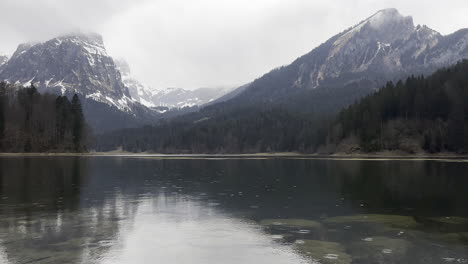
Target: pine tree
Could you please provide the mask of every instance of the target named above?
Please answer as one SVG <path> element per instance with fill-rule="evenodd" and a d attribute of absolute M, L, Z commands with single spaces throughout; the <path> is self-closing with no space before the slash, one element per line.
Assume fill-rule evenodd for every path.
<path fill-rule="evenodd" d="M 85 151 L 83 144 L 84 142 L 85 126 L 84 117 L 80 100 L 77 94 L 75 94 L 72 99 L 71 106 L 71 111 L 73 123 L 72 130 L 74 149 L 76 152 L 80 152 Z"/>
<path fill-rule="evenodd" d="M 4 150 L 3 149 L 3 143 L 5 128 L 5 115 L 6 95 L 6 83 L 4 82 L 0 82 L 0 151 Z"/>

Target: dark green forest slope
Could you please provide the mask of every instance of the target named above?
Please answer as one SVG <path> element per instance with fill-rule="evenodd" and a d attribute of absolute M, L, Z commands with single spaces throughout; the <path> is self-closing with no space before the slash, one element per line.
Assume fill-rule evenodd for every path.
<path fill-rule="evenodd" d="M 286 98 L 279 104 L 253 104 L 236 107 L 235 100 L 207 107 L 195 113 L 161 122 L 157 125 L 142 128 L 121 130 L 99 136 L 95 148 L 103 152 L 120 148 L 127 151 L 136 152 L 145 151 L 163 153 L 242 153 L 295 151 L 307 153 L 320 152 L 324 153 L 345 152 L 371 152 L 385 150 L 402 150 L 410 153 L 419 152 L 439 152 L 446 151 L 464 153 L 468 150 L 468 105 L 466 101 L 468 97 L 468 61 L 463 61 L 452 67 L 440 70 L 429 77 L 412 77 L 394 84 L 390 82 L 384 87 L 338 113 L 339 108 L 329 107 L 320 111 L 313 110 L 315 102 L 304 102 L 309 96 L 304 95 Z M 321 96 L 314 95 L 315 100 L 323 100 L 322 105 L 329 99 L 333 98 L 335 93 L 327 93 L 317 90 L 309 93 L 322 93 Z"/>
<path fill-rule="evenodd" d="M 0 152 L 86 152 L 87 126 L 82 111 L 81 103 L 78 96 L 74 95 L 71 101 L 65 96 L 59 96 L 48 94 L 42 94 L 38 93 L 36 88 L 32 85 L 28 88 L 19 88 L 4 82 L 0 82 Z"/>
<path fill-rule="evenodd" d="M 446 151 L 460 153 L 466 153 L 468 149 L 468 60 L 465 60 L 452 67 L 440 70 L 427 78 L 421 77 L 410 77 L 405 82 L 400 81 L 395 84 L 391 82 L 377 92 L 368 96 L 340 113 L 329 132 L 328 143 L 338 151 L 352 152 L 356 151 L 371 152 L 385 150 L 403 150 L 410 153 L 423 151 L 432 153 Z"/>

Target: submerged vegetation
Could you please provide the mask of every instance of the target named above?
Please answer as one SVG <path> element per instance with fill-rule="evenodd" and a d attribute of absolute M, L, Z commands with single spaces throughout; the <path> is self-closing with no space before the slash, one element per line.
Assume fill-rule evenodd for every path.
<path fill-rule="evenodd" d="M 308 258 L 321 263 L 347 264 L 352 263 L 401 263 L 413 259 L 417 261 L 426 257 L 426 252 L 414 249 L 414 245 L 434 245 L 435 242 L 438 247 L 449 247 L 453 245 L 468 245 L 468 219 L 461 217 L 418 217 L 399 215 L 369 214 L 360 214 L 356 215 L 336 216 L 317 221 L 306 219 L 263 219 L 259 223 L 273 233 L 282 232 L 284 243 L 290 243 L 296 251 Z M 458 232 L 445 232 L 454 227 L 457 227 Z M 434 223 L 441 224 L 434 229 Z M 290 231 L 283 228 L 290 227 Z M 309 232 L 300 232 L 296 230 L 307 231 Z"/>

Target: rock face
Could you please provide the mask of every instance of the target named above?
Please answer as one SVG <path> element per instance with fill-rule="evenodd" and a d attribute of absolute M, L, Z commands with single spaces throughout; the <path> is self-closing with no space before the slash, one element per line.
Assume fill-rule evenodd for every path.
<path fill-rule="evenodd" d="M 1 55 L 0 53 L 0 72 L 1 70 L 3 65 L 8 61 L 8 57 L 5 55 Z"/>
<path fill-rule="evenodd" d="M 135 78 L 132 76 L 130 68 L 127 62 L 122 59 L 117 59 L 115 61 L 118 68 L 121 73 L 122 79 L 125 85 L 128 87 L 131 97 L 140 103 L 148 107 L 156 107 L 179 108 L 198 106 L 204 105 L 217 99 L 229 92 L 232 89 L 224 88 L 201 88 L 193 90 L 188 90 L 180 88 L 153 89 L 141 83 Z"/>
<path fill-rule="evenodd" d="M 444 37 L 439 33 L 425 26 L 414 26 L 412 18 L 403 16 L 395 9 L 386 9 L 378 12 L 354 27 L 334 37 L 318 48 L 296 61 L 300 70 L 296 85 L 301 87 L 314 88 L 347 74 L 352 75 L 366 74 L 370 76 L 374 75 L 390 78 L 398 74 L 410 74 L 423 72 L 427 69 L 434 69 L 456 63 L 459 59 L 468 57 L 468 34 L 457 33 Z"/>
<path fill-rule="evenodd" d="M 395 9 L 384 9 L 358 24 L 333 37 L 307 54 L 299 58 L 290 65 L 276 69 L 251 83 L 247 88 L 243 87 L 244 91 L 238 95 L 253 100 L 272 101 L 290 95 L 293 91 L 304 90 L 312 90 L 318 88 L 341 88 L 347 86 L 358 86 L 365 83 L 368 91 L 378 88 L 386 81 L 402 78 L 412 74 L 429 74 L 439 68 L 451 65 L 464 58 L 468 58 L 468 30 L 464 29 L 450 35 L 444 36 L 426 26 L 414 26 L 412 18 L 403 16 Z"/>
<path fill-rule="evenodd" d="M 148 107 L 153 107 L 157 106 L 151 102 L 151 98 L 153 94 L 152 90 L 145 85 L 141 83 L 135 78 L 132 76 L 131 72 L 130 67 L 127 62 L 123 59 L 116 59 L 115 62 L 118 69 L 120 71 L 122 80 L 126 87 L 127 87 L 132 98 L 142 104 Z"/>
<path fill-rule="evenodd" d="M 107 54 L 102 37 L 97 34 L 72 34 L 58 37 L 42 43 L 28 44 L 20 44 L 12 57 L 1 65 L 4 58 L 0 56 L 0 80 L 5 80 L 19 85 L 28 86 L 32 83 L 37 87 L 39 91 L 69 96 L 77 92 L 82 99 L 86 119 L 96 133 L 128 127 L 134 127 L 153 122 L 160 114 L 142 105 L 132 98 L 128 89 L 122 80 L 121 75 L 112 57 Z"/>
<path fill-rule="evenodd" d="M 42 43 L 32 44 L 20 44 L 16 51 L 2 68 L 0 74 L 0 79 L 26 86 L 33 83 L 38 87 L 39 91 L 63 94 L 76 92 L 87 98 L 113 106 L 122 111 L 131 112 L 134 102 L 131 98 L 128 90 L 123 83 L 113 60 L 107 53 L 101 36 L 96 34 L 74 34 L 55 38 Z"/>

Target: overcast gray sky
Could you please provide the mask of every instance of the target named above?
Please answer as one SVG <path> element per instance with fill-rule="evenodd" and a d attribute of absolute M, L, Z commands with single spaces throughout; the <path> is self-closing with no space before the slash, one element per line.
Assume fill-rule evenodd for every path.
<path fill-rule="evenodd" d="M 250 81 L 275 67 L 287 64 L 297 57 L 306 53 L 335 34 L 357 23 L 383 8 L 395 7 L 404 15 L 412 15 L 416 24 L 425 24 L 443 34 L 450 34 L 458 29 L 468 27 L 468 0 L 319 0 L 112 0 L 0 0 L 0 52 L 12 54 L 20 42 L 41 41 L 73 31 L 92 31 L 102 34 L 109 53 L 115 57 L 123 57 L 128 61 L 136 78 L 155 88 L 174 87 L 188 88 L 226 86 L 236 86 Z"/>

